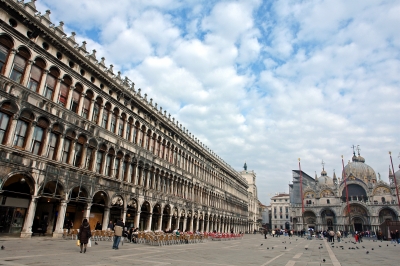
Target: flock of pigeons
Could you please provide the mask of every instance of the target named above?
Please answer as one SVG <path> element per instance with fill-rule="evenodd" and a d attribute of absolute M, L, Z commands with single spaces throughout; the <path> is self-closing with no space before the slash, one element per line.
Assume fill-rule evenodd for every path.
<path fill-rule="evenodd" d="M 347 243 L 356 245 L 357 246 L 348 247 L 349 250 L 353 250 L 360 249 L 356 244 L 358 243 L 353 241 L 347 241 L 349 242 L 344 241 L 344 244 L 348 244 Z M 336 248 L 341 248 L 343 251 L 345 248 L 345 247 L 339 243 L 337 243 Z M 331 243 L 331 248 L 335 248 L 335 243 Z M 319 245 L 318 249 L 323 249 L 323 247 L 321 243 L 320 246 Z M 363 248 L 361 249 L 366 249 L 365 246 L 360 246 Z M 305 246 L 305 250 L 307 250 L 310 248 L 306 247 Z M 367 254 L 371 253 L 367 250 L 366 253 Z M 373 242 L 378 242 L 377 240 L 373 240 Z M 377 246 L 380 248 L 383 246 L 379 245 Z M 326 260 L 324 259 L 321 261 L 326 262 Z M 286 244 L 286 241 L 284 241 L 283 244 Z M 372 252 L 374 249 L 375 248 L 371 248 Z M 286 245 L 284 248 L 285 249 L 287 249 Z M 387 248 L 389 245 L 390 244 L 387 244 Z M 274 247 L 270 248 L 273 249 L 274 249 Z M 288 243 L 291 244 L 291 243 L 292 242 Z M 263 244 L 260 245 L 263 246 Z M 266 248 L 269 249 L 269 247 Z M 296 241 L 298 240 L 297 238 Z M 359 242 L 358 244 L 360 244 Z M 394 246 L 396 246 L 395 244 Z M 382 243 L 382 240 L 381 241 Z"/>

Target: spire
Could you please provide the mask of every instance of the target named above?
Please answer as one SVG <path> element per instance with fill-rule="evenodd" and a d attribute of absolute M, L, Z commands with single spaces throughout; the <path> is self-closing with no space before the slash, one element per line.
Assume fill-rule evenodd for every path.
<path fill-rule="evenodd" d="M 245 162 L 243 167 L 246 172 L 247 170 L 247 166 L 246 162 Z"/>
<path fill-rule="evenodd" d="M 334 170 L 333 179 L 333 180 L 337 180 L 337 178 Z"/>

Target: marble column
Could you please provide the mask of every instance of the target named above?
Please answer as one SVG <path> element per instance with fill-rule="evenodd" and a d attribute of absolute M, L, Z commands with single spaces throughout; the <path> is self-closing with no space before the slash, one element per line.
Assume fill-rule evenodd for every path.
<path fill-rule="evenodd" d="M 36 209 L 37 205 L 37 202 L 39 198 L 38 196 L 32 196 L 32 198 L 29 205 L 26 216 L 25 217 L 24 226 L 21 232 L 20 238 L 28 238 L 32 236 L 32 227 L 35 216 Z"/>
<path fill-rule="evenodd" d="M 140 211 L 137 211 L 135 215 L 134 222 L 134 227 L 139 228 L 140 216 Z"/>
<path fill-rule="evenodd" d="M 56 227 L 54 232 L 53 235 L 54 238 L 58 238 L 62 237 L 64 224 L 65 216 L 67 206 L 67 202 L 68 201 L 64 200 L 62 201 L 61 201 L 57 219 L 56 223 Z"/>
<path fill-rule="evenodd" d="M 145 229 L 151 231 L 152 219 L 152 213 L 149 213 L 148 218 L 147 225 L 147 229 Z"/>
<path fill-rule="evenodd" d="M 187 221 L 187 217 L 184 217 L 182 231 L 185 232 L 186 228 Z"/>
<path fill-rule="evenodd" d="M 189 230 L 191 232 L 193 232 L 193 226 L 194 220 L 193 222 L 193 217 L 194 216 L 190 217 L 190 221 Z"/>
<path fill-rule="evenodd" d="M 156 230 L 161 231 L 162 229 L 162 221 L 163 215 L 161 214 L 158 218 L 158 229 Z"/>
<path fill-rule="evenodd" d="M 172 222 L 172 217 L 174 216 L 170 215 L 169 216 L 168 221 L 167 230 L 171 230 Z"/>
<path fill-rule="evenodd" d="M 107 207 L 104 208 L 103 221 L 102 226 L 102 230 L 107 230 L 108 224 L 109 223 L 110 209 Z"/>
<path fill-rule="evenodd" d="M 125 207 L 122 212 L 121 217 L 123 221 L 124 224 L 126 222 L 126 218 L 127 210 Z"/>
<path fill-rule="evenodd" d="M 89 222 L 90 218 L 90 213 L 92 204 L 91 203 L 87 203 L 85 207 L 83 218 L 86 218 Z"/>

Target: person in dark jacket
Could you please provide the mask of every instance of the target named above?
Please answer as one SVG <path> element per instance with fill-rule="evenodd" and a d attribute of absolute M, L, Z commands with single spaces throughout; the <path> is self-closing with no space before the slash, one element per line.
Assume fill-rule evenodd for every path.
<path fill-rule="evenodd" d="M 95 230 L 102 230 L 102 226 L 98 220 L 95 227 Z"/>
<path fill-rule="evenodd" d="M 85 254 L 88 242 L 91 236 L 91 231 L 90 226 L 86 218 L 85 218 L 82 223 L 79 230 L 78 238 L 80 241 L 80 253 L 82 253 L 82 249 Z"/>

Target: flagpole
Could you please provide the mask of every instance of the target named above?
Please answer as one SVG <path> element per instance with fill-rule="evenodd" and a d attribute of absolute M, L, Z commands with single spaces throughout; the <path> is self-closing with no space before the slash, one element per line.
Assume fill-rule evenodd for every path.
<path fill-rule="evenodd" d="M 341 156 L 342 158 L 342 166 L 343 176 L 345 184 L 346 194 L 346 200 L 348 216 L 349 221 L 348 222 L 348 226 L 350 226 L 350 209 L 348 199 L 348 192 L 347 181 L 347 177 L 345 172 L 344 165 L 343 155 Z"/>
<path fill-rule="evenodd" d="M 302 224 L 303 226 L 302 231 L 304 228 L 304 200 L 303 189 L 302 174 L 300 160 L 300 158 L 298 158 L 299 163 L 300 179 L 300 189 L 302 205 Z"/>
<path fill-rule="evenodd" d="M 400 209 L 400 202 L 399 193 L 398 189 L 397 182 L 395 174 L 392 160 L 391 151 L 389 151 L 390 158 L 392 169 L 393 174 L 394 178 L 395 186 L 396 186 L 396 190 L 397 198 L 399 207 Z"/>

